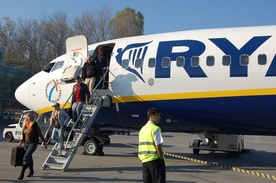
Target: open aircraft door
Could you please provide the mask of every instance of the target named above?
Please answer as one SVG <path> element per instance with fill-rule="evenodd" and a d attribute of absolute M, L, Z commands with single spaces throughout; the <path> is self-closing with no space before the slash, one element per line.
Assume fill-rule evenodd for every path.
<path fill-rule="evenodd" d="M 87 55 L 87 51 L 88 47 L 87 44 L 87 40 L 85 36 L 81 35 L 77 36 L 67 38 L 66 43 L 66 53 L 65 68 L 62 74 L 61 80 L 64 81 L 70 81 L 76 77 L 81 75 L 81 68 L 83 65 L 86 59 Z"/>

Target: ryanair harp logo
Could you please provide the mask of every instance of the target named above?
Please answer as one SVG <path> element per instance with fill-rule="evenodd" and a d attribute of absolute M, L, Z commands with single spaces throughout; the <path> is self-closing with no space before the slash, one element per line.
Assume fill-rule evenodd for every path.
<path fill-rule="evenodd" d="M 143 72 L 143 66 L 138 68 L 135 67 L 135 63 L 136 59 L 142 59 L 143 62 L 148 49 L 148 44 L 152 42 L 152 41 L 149 42 L 141 43 L 137 43 L 128 45 L 124 48 L 119 48 L 117 51 L 116 59 L 118 64 L 121 65 L 122 65 L 123 60 L 127 59 L 128 61 L 129 59 L 129 66 L 126 70 L 134 74 L 138 77 L 144 82 L 145 82 L 142 76 Z"/>

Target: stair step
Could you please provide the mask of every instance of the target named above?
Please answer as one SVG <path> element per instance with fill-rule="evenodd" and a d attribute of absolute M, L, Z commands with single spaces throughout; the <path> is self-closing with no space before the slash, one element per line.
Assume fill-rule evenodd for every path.
<path fill-rule="evenodd" d="M 64 164 L 54 163 L 47 163 L 45 164 L 44 164 L 42 168 L 45 169 L 50 169 L 63 170 L 64 168 Z"/>
<path fill-rule="evenodd" d="M 51 154 L 50 157 L 48 159 L 47 163 L 59 163 L 63 164 L 67 162 L 68 158 L 68 157 L 53 156 Z"/>

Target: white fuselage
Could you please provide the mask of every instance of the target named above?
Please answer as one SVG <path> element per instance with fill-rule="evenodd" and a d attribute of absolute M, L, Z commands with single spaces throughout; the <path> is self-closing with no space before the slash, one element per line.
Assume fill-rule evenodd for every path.
<path fill-rule="evenodd" d="M 276 134 L 276 113 L 272 108 L 276 101 L 276 43 L 276 26 L 264 26 L 262 27 L 254 27 L 196 30 L 141 36 L 112 40 L 88 46 L 88 52 L 92 53 L 100 45 L 108 45 L 113 44 L 113 48 L 110 54 L 109 77 L 109 88 L 98 92 L 111 96 L 115 107 L 106 111 L 113 115 L 119 112 L 121 117 L 111 123 L 120 122 L 119 126 L 138 128 L 145 122 L 146 107 L 157 106 L 164 115 L 164 130 L 191 132 L 208 131 L 243 134 Z M 70 63 L 67 56 L 63 55 L 50 62 L 64 61 L 63 66 L 57 70 L 48 72 L 42 71 L 23 83 L 16 91 L 16 99 L 27 107 L 41 114 L 48 114 L 52 109 L 52 102 L 58 102 L 65 105 L 71 94 L 74 83 L 66 83 L 61 81 L 62 73 Z M 99 123 L 110 123 L 106 117 L 99 119 Z M 81 67 L 84 62 L 79 62 Z M 65 106 L 70 108 L 70 103 Z"/>

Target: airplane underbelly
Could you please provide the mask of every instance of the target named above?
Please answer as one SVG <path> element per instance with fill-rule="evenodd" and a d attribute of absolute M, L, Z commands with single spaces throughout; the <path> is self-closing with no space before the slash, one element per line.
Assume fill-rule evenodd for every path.
<path fill-rule="evenodd" d="M 159 101 L 149 101 L 137 102 L 119 103 L 120 115 L 121 121 L 114 119 L 112 121 L 117 124 L 123 124 L 127 128 L 134 128 L 139 130 L 147 121 L 146 113 L 148 108 L 155 107 L 161 111 L 161 118 L 160 125 L 163 131 L 195 133 L 204 131 L 212 133 L 239 134 L 243 134 L 276 135 L 276 110 L 274 106 L 276 102 L 276 96 L 251 96 L 249 97 L 232 97 L 216 98 L 194 99 L 173 100 Z"/>

